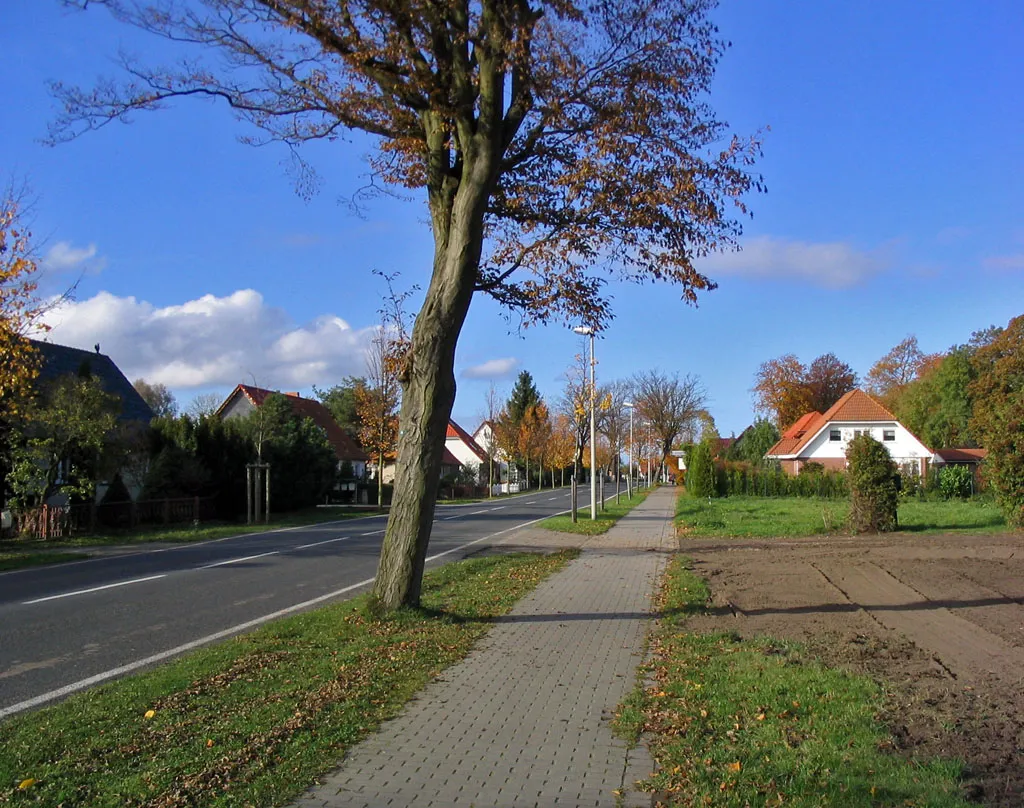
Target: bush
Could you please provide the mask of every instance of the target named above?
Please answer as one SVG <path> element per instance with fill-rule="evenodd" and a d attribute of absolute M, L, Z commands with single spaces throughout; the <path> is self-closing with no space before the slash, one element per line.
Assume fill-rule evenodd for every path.
<path fill-rule="evenodd" d="M 710 448 L 705 441 L 694 448 L 690 455 L 686 481 L 687 492 L 694 498 L 708 498 L 717 496 L 716 481 L 716 474 Z"/>
<path fill-rule="evenodd" d="M 973 473 L 968 466 L 943 466 L 938 474 L 939 489 L 945 499 L 961 498 L 965 499 L 971 496 L 973 492 Z"/>
<path fill-rule="evenodd" d="M 897 527 L 898 483 L 898 469 L 883 444 L 867 435 L 858 435 L 848 445 L 846 455 L 849 466 L 848 470 L 851 502 L 850 517 L 851 527 L 858 533 L 891 531 Z"/>

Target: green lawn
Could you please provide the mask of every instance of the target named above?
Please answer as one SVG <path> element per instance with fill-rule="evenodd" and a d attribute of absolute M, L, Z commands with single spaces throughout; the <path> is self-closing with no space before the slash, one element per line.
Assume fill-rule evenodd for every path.
<path fill-rule="evenodd" d="M 666 615 L 651 640 L 653 685 L 637 689 L 620 709 L 616 724 L 619 732 L 634 739 L 647 732 L 659 770 L 646 785 L 671 806 L 830 806 L 841 808 L 872 806 L 916 806 L 920 808 L 967 808 L 959 793 L 961 766 L 956 761 L 908 760 L 883 750 L 891 746 L 886 728 L 874 718 L 884 705 L 884 692 L 873 680 L 826 668 L 796 645 L 767 639 L 741 640 L 734 636 L 687 634 L 683 626 L 687 616 L 703 609 L 709 595 L 705 582 L 686 569 L 686 560 L 677 556 L 667 573 L 660 603 Z"/>
<path fill-rule="evenodd" d="M 618 503 L 612 498 L 607 500 L 603 511 L 599 505 L 596 519 L 591 519 L 589 497 L 588 493 L 585 507 L 582 504 L 583 490 L 581 487 L 580 492 L 581 505 L 578 509 L 578 521 L 573 523 L 569 514 L 564 514 L 548 518 L 539 523 L 539 527 L 559 532 L 587 535 L 597 535 L 605 533 L 621 518 L 639 504 L 645 500 L 651 489 L 633 489 L 633 497 L 627 497 L 624 488 Z"/>
<path fill-rule="evenodd" d="M 273 806 L 293 799 L 342 758 L 346 749 L 370 733 L 443 669 L 464 657 L 494 619 L 577 554 L 572 551 L 548 555 L 522 554 L 485 557 L 443 567 L 425 576 L 421 610 L 406 610 L 386 619 L 373 616 L 364 597 L 275 622 L 253 633 L 200 650 L 172 664 L 77 695 L 60 704 L 0 723 L 0 805 L 38 804 L 119 808 L 129 805 Z"/>
<path fill-rule="evenodd" d="M 683 537 L 767 537 L 835 534 L 844 532 L 850 504 L 845 500 L 802 498 L 768 498 L 737 496 L 708 500 L 691 499 L 684 492 L 677 501 L 676 522 Z M 994 503 L 981 500 L 922 501 L 913 499 L 900 502 L 898 516 L 901 531 L 924 533 L 983 533 L 1004 532 L 1008 530 L 1001 511 Z"/>

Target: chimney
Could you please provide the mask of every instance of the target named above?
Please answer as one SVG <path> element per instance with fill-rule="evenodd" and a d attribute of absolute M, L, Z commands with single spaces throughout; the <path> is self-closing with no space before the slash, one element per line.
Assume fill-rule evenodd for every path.
<path fill-rule="evenodd" d="M 285 395 L 290 397 L 299 398 L 300 398 L 300 396 L 298 392 L 286 392 Z"/>

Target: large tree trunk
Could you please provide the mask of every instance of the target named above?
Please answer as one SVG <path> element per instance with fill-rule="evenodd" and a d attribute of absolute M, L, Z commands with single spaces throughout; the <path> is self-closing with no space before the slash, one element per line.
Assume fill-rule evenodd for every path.
<path fill-rule="evenodd" d="M 403 389 L 399 426 L 398 451 L 393 497 L 373 591 L 374 599 L 386 610 L 419 605 L 423 573 L 439 485 L 446 432 L 456 392 L 454 360 L 457 341 L 471 302 L 477 277 L 482 246 L 484 208 L 493 180 L 485 158 L 471 170 L 467 167 L 457 189 L 440 187 L 431 197 L 431 215 L 435 246 L 433 270 L 422 308 L 416 317 L 405 367 L 400 377 Z M 445 133 L 439 129 L 434 133 L 440 145 Z"/>

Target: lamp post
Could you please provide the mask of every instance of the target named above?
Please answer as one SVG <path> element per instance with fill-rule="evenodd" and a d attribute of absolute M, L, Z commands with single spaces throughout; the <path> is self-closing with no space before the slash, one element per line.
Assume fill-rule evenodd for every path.
<path fill-rule="evenodd" d="M 629 453 L 630 460 L 629 463 L 629 473 L 627 479 L 627 493 L 628 497 L 632 497 L 631 489 L 633 474 L 634 451 L 633 432 L 633 419 L 634 403 L 630 401 L 626 401 L 622 404 L 629 409 L 630 415 Z"/>
<path fill-rule="evenodd" d="M 589 404 L 590 412 L 590 459 L 591 473 L 590 477 L 591 499 L 591 519 L 596 521 L 597 503 L 596 482 L 595 473 L 596 469 L 595 388 L 595 369 L 596 363 L 594 351 L 595 341 L 595 331 L 593 327 L 587 326 L 582 326 L 572 329 L 575 333 L 590 337 L 590 400 Z"/>

